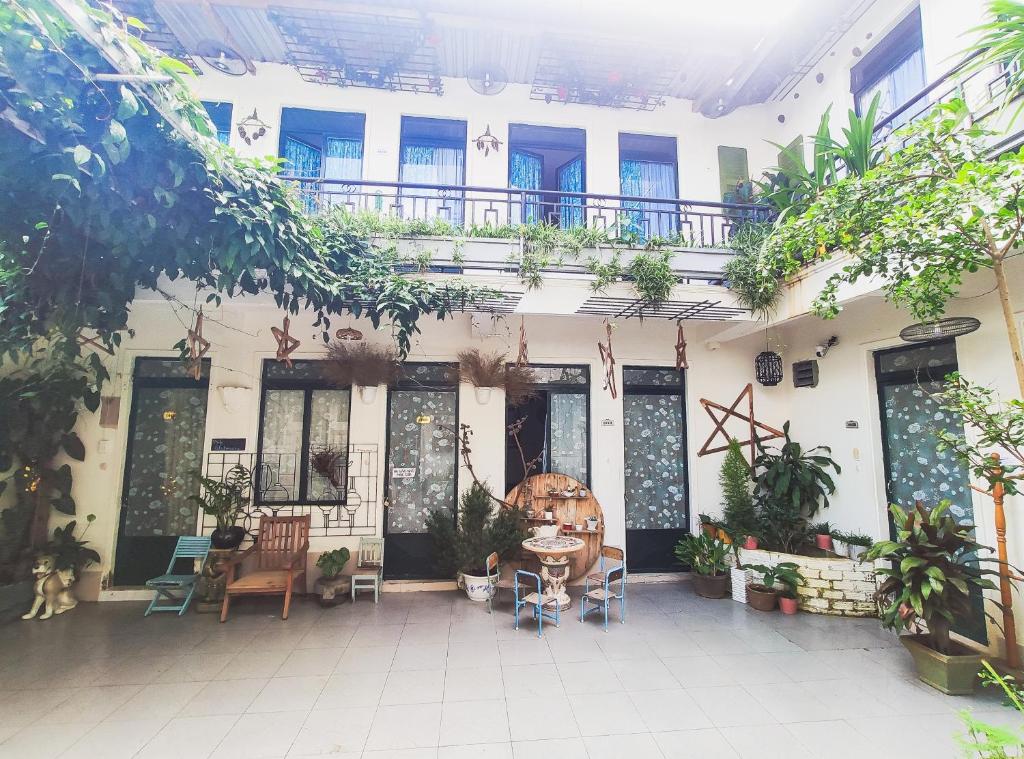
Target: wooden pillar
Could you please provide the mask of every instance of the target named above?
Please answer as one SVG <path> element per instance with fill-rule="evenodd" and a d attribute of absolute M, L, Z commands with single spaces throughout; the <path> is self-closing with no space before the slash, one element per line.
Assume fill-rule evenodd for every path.
<path fill-rule="evenodd" d="M 1014 669 L 1020 669 L 1020 659 L 1016 637 L 1015 622 L 1012 609 L 1012 590 L 1006 543 L 1006 520 L 1004 508 L 1004 487 L 1000 481 L 993 485 L 991 494 L 995 505 L 995 522 L 999 568 L 999 584 L 1002 607 L 1003 629 L 1006 648 L 1006 657 L 1008 665 Z M 991 454 L 993 474 L 1002 475 L 1002 469 L 998 452 Z"/>

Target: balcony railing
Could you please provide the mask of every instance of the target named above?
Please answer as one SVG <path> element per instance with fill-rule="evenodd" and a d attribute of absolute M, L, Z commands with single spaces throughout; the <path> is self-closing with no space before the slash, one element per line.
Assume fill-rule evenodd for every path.
<path fill-rule="evenodd" d="M 683 247 L 704 248 L 726 248 L 735 230 L 744 223 L 772 219 L 772 209 L 759 205 L 540 190 L 357 180 L 308 179 L 288 175 L 287 180 L 297 183 L 304 207 L 312 213 L 342 208 L 354 213 L 368 212 L 399 219 L 441 223 L 438 228 L 450 228 L 453 234 L 462 233 L 496 237 L 496 230 L 507 225 L 544 223 L 565 229 L 584 227 L 604 231 L 612 238 L 641 245 L 655 238 Z"/>

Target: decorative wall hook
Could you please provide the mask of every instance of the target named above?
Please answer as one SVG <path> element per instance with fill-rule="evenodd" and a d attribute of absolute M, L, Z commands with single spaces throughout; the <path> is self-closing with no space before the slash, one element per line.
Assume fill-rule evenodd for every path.
<path fill-rule="evenodd" d="M 485 158 L 492 151 L 499 152 L 502 142 L 491 133 L 491 129 L 489 124 L 487 124 L 485 132 L 476 138 L 474 142 L 478 151 L 484 151 Z"/>
<path fill-rule="evenodd" d="M 341 328 L 336 331 L 335 336 L 338 340 L 347 341 L 358 341 L 363 339 L 363 335 L 361 331 L 350 327 L 344 327 L 346 328 Z"/>
<path fill-rule="evenodd" d="M 187 331 L 187 342 L 189 354 L 188 367 L 196 381 L 200 380 L 202 369 L 202 359 L 208 351 L 211 343 L 203 337 L 204 314 L 201 307 L 196 316 L 195 325 Z"/>
<path fill-rule="evenodd" d="M 236 129 L 239 135 L 248 146 L 265 135 L 270 127 L 259 118 L 256 108 L 248 117 L 238 122 Z"/>
<path fill-rule="evenodd" d="M 617 399 L 617 389 L 615 377 L 615 359 L 613 354 L 612 343 L 611 339 L 613 327 L 606 319 L 605 321 L 607 340 L 606 344 L 598 342 L 599 353 L 603 364 L 605 373 L 603 384 L 603 389 L 609 390 L 612 399 Z"/>
<path fill-rule="evenodd" d="M 682 321 L 679 321 L 677 327 L 677 341 L 675 346 L 676 356 L 676 371 L 688 369 L 688 363 L 686 353 L 687 342 L 686 343 Z"/>

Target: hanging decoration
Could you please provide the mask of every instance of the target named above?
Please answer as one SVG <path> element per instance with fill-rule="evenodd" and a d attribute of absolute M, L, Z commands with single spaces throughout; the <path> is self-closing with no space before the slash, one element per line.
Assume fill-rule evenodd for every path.
<path fill-rule="evenodd" d="M 522 316 L 519 337 L 518 354 L 516 364 L 520 366 L 524 366 L 528 364 L 529 360 L 528 353 L 528 348 L 525 329 L 525 317 Z"/>
<path fill-rule="evenodd" d="M 682 320 L 677 323 L 677 341 L 675 345 L 676 359 L 675 367 L 677 371 L 688 369 L 688 363 L 686 353 L 687 342 L 686 344 Z"/>
<path fill-rule="evenodd" d="M 289 317 L 285 316 L 283 320 L 283 328 L 271 327 L 271 331 L 277 343 L 276 361 L 284 363 L 289 368 L 293 368 L 293 363 L 290 355 L 301 343 L 300 341 L 289 334 L 290 322 Z"/>
<path fill-rule="evenodd" d="M 598 342 L 599 353 L 604 367 L 604 374 L 603 389 L 609 390 L 612 399 L 617 399 L 617 390 L 615 376 L 615 359 L 613 354 L 612 341 L 611 339 L 613 327 L 606 319 L 605 323 L 607 338 L 607 343 L 605 344 Z"/>
<path fill-rule="evenodd" d="M 777 386 L 783 380 L 783 368 L 781 355 L 769 349 L 768 333 L 766 328 L 766 349 L 755 358 L 755 377 L 760 384 L 767 387 Z"/>
<path fill-rule="evenodd" d="M 485 132 L 476 138 L 474 142 L 478 151 L 483 151 L 486 158 L 492 150 L 497 153 L 500 152 L 502 141 L 492 135 L 490 125 L 487 124 Z"/>
<path fill-rule="evenodd" d="M 784 432 L 755 420 L 752 383 L 748 383 L 731 405 L 727 407 L 704 398 L 700 399 L 700 403 L 711 418 L 715 425 L 713 430 L 698 452 L 698 457 L 728 450 L 731 437 L 724 428 L 728 419 L 734 417 L 746 423 L 749 431 L 749 438 L 739 441 L 741 446 L 749 446 L 750 464 L 753 468 L 757 444 L 769 440 L 783 437 Z M 747 401 L 747 413 L 744 414 L 737 409 L 745 397 Z M 718 445 L 711 447 L 720 433 L 723 441 Z M 720 418 L 716 415 L 716 411 L 723 412 Z M 759 431 L 768 433 L 760 436 Z"/>
<path fill-rule="evenodd" d="M 202 360 L 212 344 L 203 337 L 204 314 L 201 307 L 197 313 L 194 326 L 187 331 L 187 344 L 189 356 L 187 366 L 193 377 L 197 381 L 201 379 L 202 365 Z"/>
<path fill-rule="evenodd" d="M 254 142 L 265 136 L 270 126 L 260 119 L 255 107 L 252 114 L 239 122 L 236 127 L 239 135 L 248 146 Z"/>
<path fill-rule="evenodd" d="M 363 339 L 363 335 L 361 331 L 350 327 L 344 327 L 346 328 L 341 328 L 336 331 L 335 336 L 338 340 L 345 341 L 359 341 Z"/>

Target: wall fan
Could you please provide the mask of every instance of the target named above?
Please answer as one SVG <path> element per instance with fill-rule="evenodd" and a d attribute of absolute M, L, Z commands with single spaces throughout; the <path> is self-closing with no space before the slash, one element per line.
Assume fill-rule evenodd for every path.
<path fill-rule="evenodd" d="M 229 46 L 216 40 L 207 39 L 200 42 L 197 46 L 197 53 L 202 61 L 217 71 L 230 76 L 242 76 L 248 73 L 248 67 L 241 54 Z"/>
<path fill-rule="evenodd" d="M 496 65 L 477 66 L 468 72 L 467 80 L 471 88 L 479 94 L 488 96 L 498 94 L 503 91 L 507 84 L 507 75 L 501 67 Z"/>

